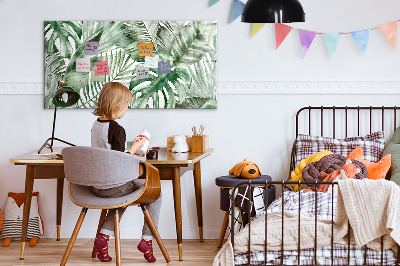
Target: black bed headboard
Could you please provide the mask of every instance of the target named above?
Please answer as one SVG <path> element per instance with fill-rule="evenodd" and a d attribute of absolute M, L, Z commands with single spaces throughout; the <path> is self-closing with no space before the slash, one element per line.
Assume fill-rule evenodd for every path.
<path fill-rule="evenodd" d="M 321 106 L 308 106 L 300 109 L 296 115 L 296 137 L 300 134 L 305 134 L 317 136 L 323 136 L 337 138 L 342 138 L 366 135 L 375 131 L 383 131 L 386 139 L 390 138 L 394 130 L 398 127 L 399 123 L 398 118 L 400 119 L 400 107 L 392 106 L 393 107 L 379 106 L 381 107 L 371 106 L 367 107 L 361 106 L 331 106 L 327 107 Z M 290 172 L 296 167 L 295 162 L 295 144 L 294 142 L 291 157 Z"/>

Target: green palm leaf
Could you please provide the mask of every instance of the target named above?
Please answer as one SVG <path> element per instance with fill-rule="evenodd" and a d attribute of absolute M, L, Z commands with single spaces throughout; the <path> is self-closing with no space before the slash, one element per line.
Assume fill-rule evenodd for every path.
<path fill-rule="evenodd" d="M 132 105 L 133 108 L 157 108 L 161 107 L 168 108 L 176 108 L 177 101 L 179 103 L 185 100 L 186 96 L 186 91 L 188 88 L 186 84 L 190 82 L 190 75 L 187 68 L 176 68 L 170 73 L 158 76 L 154 69 L 150 72 L 152 76 L 151 78 L 138 80 L 132 79 L 129 87 L 133 92 L 135 100 Z M 160 106 L 160 93 L 163 97 L 163 106 Z"/>
<path fill-rule="evenodd" d="M 205 40 L 199 29 L 201 22 L 197 21 L 192 21 L 194 22 L 189 22 L 180 29 L 179 34 L 177 34 L 171 43 L 169 50 L 170 50 L 174 60 L 174 66 L 178 66 L 180 64 L 190 65 L 195 63 L 202 59 L 204 55 L 211 51 L 212 49 Z"/>
<path fill-rule="evenodd" d="M 44 102 L 45 108 L 53 108 L 54 106 L 52 102 L 52 99 L 54 95 L 55 89 L 56 91 L 58 85 L 58 81 L 63 78 L 63 75 L 66 67 L 64 61 L 60 55 L 58 51 L 55 50 L 55 54 L 51 55 L 47 54 L 45 56 L 44 72 L 45 70 L 45 91 L 44 93 L 45 97 Z"/>
<path fill-rule="evenodd" d="M 135 62 L 131 59 L 130 55 L 119 49 L 111 52 L 103 57 L 98 57 L 98 60 L 107 60 L 109 67 L 109 73 L 111 74 L 105 76 L 105 82 L 96 82 L 88 81 L 85 86 L 81 88 L 80 92 L 81 98 L 79 102 L 77 107 L 94 108 L 97 104 L 97 99 L 103 85 L 107 82 L 119 82 L 127 86 L 128 86 L 132 78 L 132 75 L 135 69 Z M 84 73 L 88 75 L 90 73 Z M 70 72 L 73 73 L 78 73 L 76 72 Z"/>
<path fill-rule="evenodd" d="M 68 58 L 74 53 L 76 48 L 80 42 L 80 37 L 82 34 L 82 21 L 45 21 L 44 25 L 45 33 L 45 39 L 48 45 L 45 48 L 46 53 L 51 55 L 56 53 L 55 49 L 58 43 L 57 51 L 59 51 L 61 56 Z"/>

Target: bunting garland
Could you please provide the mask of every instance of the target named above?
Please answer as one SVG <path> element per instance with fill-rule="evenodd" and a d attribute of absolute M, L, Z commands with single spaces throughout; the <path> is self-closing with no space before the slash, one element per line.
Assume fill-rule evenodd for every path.
<path fill-rule="evenodd" d="M 367 49 L 370 32 L 370 29 L 366 29 L 366 30 L 350 32 L 359 47 L 363 55 L 365 55 L 366 49 Z"/>
<path fill-rule="evenodd" d="M 299 33 L 300 41 L 302 49 L 302 58 L 304 58 L 315 37 L 317 33 L 317 32 L 310 31 L 298 29 Z"/>
<path fill-rule="evenodd" d="M 313 41 L 317 35 L 322 35 L 326 45 L 330 57 L 333 58 L 335 52 L 338 46 L 341 35 L 351 34 L 362 54 L 365 55 L 368 45 L 369 38 L 371 30 L 375 30 L 379 29 L 394 50 L 398 49 L 397 48 L 398 20 L 397 20 L 379 26 L 374 28 L 365 29 L 357 31 L 345 32 L 323 33 L 301 29 L 297 29 L 284 24 L 277 23 L 275 24 L 276 44 L 276 49 L 278 49 L 289 33 L 293 30 L 299 30 L 300 43 L 302 48 L 302 57 L 304 58 Z M 230 15 L 229 24 L 236 20 L 241 14 L 245 5 L 241 0 L 232 0 L 232 10 Z M 266 23 L 253 23 L 251 37 L 252 38 L 257 34 Z M 221 0 L 210 0 L 209 8 L 211 7 Z"/>
<path fill-rule="evenodd" d="M 253 23 L 252 26 L 252 31 L 251 38 L 253 38 L 266 23 Z"/>
<path fill-rule="evenodd" d="M 378 27 L 379 29 L 383 34 L 395 51 L 397 48 L 397 39 L 398 25 L 398 21 L 392 21 L 394 22 L 387 23 Z"/>
<path fill-rule="evenodd" d="M 327 33 L 323 35 L 325 43 L 327 47 L 330 57 L 332 58 L 337 48 L 339 42 L 340 36 L 343 34 L 337 33 Z"/>
<path fill-rule="evenodd" d="M 238 0 L 233 0 L 233 4 L 230 18 L 229 23 L 231 23 L 235 20 L 240 16 L 241 16 L 243 9 L 245 5 L 244 3 Z"/>
<path fill-rule="evenodd" d="M 209 8 L 210 7 L 211 7 L 215 4 L 221 0 L 210 0 Z"/>
<path fill-rule="evenodd" d="M 275 24 L 276 38 L 276 49 L 278 49 L 278 48 L 290 32 L 292 29 L 293 28 L 284 24 L 278 23 Z"/>

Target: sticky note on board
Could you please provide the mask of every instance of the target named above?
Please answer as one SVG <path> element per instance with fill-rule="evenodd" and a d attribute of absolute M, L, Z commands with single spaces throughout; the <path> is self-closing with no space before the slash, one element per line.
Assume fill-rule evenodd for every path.
<path fill-rule="evenodd" d="M 104 75 L 100 75 L 96 76 L 95 74 L 95 71 L 93 70 L 91 71 L 90 72 L 91 78 L 91 82 L 103 82 L 107 81 L 105 79 L 106 76 Z"/>
<path fill-rule="evenodd" d="M 136 78 L 139 79 L 144 79 L 149 78 L 149 68 L 147 67 L 141 66 L 137 66 L 136 69 Z"/>
<path fill-rule="evenodd" d="M 158 72 L 160 75 L 163 74 L 171 73 L 171 69 L 170 60 L 165 60 L 163 61 L 159 61 L 158 64 Z"/>
<path fill-rule="evenodd" d="M 109 74 L 108 60 L 104 60 L 106 61 L 95 62 L 94 65 L 97 69 L 95 70 L 95 74 L 96 76 L 100 75 L 104 75 Z"/>
<path fill-rule="evenodd" d="M 76 61 L 76 72 L 90 72 L 90 58 L 77 58 Z"/>
<path fill-rule="evenodd" d="M 97 55 L 98 53 L 98 42 L 94 41 L 88 41 L 90 42 L 85 42 L 85 54 L 88 55 Z"/>
<path fill-rule="evenodd" d="M 150 42 L 151 43 L 140 42 L 139 45 L 139 56 L 147 56 L 151 57 L 152 55 L 153 50 L 153 46 L 154 44 Z"/>
<path fill-rule="evenodd" d="M 145 59 L 144 67 L 145 65 L 145 67 L 154 68 L 158 68 L 158 63 L 159 57 L 160 56 L 152 54 L 154 55 L 151 57 L 146 56 Z"/>

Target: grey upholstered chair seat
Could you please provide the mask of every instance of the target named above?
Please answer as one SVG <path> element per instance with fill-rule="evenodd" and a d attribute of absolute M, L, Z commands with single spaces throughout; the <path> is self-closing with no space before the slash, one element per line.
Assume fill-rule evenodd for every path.
<path fill-rule="evenodd" d="M 88 186 L 79 185 L 70 183 L 70 195 L 73 200 L 79 205 L 84 206 L 91 206 L 91 208 L 101 208 L 113 206 L 117 206 L 133 200 L 143 191 L 144 186 L 141 188 L 125 196 L 112 198 L 102 198 L 97 196 L 92 193 L 92 187 Z M 135 182 L 140 182 L 144 183 L 146 180 L 135 180 Z"/>

